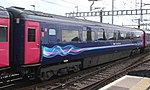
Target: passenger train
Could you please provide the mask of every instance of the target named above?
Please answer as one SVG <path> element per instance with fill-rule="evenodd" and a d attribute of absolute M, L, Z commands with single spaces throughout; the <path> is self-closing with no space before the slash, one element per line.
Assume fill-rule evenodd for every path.
<path fill-rule="evenodd" d="M 101 64 L 123 58 L 132 55 L 136 52 L 142 52 L 146 48 L 150 46 L 150 31 L 147 31 L 136 29 L 101 23 L 97 22 L 72 18 L 67 18 L 67 17 L 50 14 L 37 11 L 25 10 L 24 8 L 16 7 L 11 7 L 7 9 L 0 7 L 0 71 L 2 75 L 6 71 L 18 73 L 24 76 L 32 76 L 41 78 L 41 80 L 49 80 L 52 76 L 65 74 L 71 71 L 76 72 L 83 69 Z"/>

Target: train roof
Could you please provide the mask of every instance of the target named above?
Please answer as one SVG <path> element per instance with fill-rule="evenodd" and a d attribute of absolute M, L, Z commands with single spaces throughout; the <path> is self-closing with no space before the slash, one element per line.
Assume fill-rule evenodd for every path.
<path fill-rule="evenodd" d="M 0 6 L 0 18 L 9 18 L 9 15 L 7 11 L 4 7 Z"/>
<path fill-rule="evenodd" d="M 132 28 L 124 27 L 116 25 L 107 24 L 105 23 L 101 23 L 99 22 L 86 20 L 74 18 L 68 17 L 57 15 L 46 13 L 41 12 L 39 11 L 25 10 L 25 8 L 17 7 L 13 6 L 9 8 L 7 8 L 8 11 L 13 13 L 16 19 L 17 18 L 25 18 L 36 21 L 37 20 L 46 20 L 44 21 L 52 20 L 64 22 L 68 22 L 71 23 L 84 25 L 90 27 L 94 27 L 92 28 L 96 27 L 107 28 L 107 29 L 111 28 L 109 29 L 115 28 L 115 30 L 118 29 L 126 30 L 127 31 L 129 29 L 135 31 L 142 31 L 137 29 Z"/>
<path fill-rule="evenodd" d="M 150 34 L 150 31 L 148 30 L 143 30 L 144 32 Z"/>

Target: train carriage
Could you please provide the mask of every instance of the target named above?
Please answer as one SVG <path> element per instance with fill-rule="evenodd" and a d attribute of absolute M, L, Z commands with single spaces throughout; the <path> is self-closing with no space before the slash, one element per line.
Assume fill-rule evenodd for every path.
<path fill-rule="evenodd" d="M 29 74 L 33 73 L 38 75 L 40 72 L 40 78 L 44 79 L 48 79 L 54 75 L 58 75 L 72 71 L 76 72 L 78 70 L 90 67 L 104 63 L 123 58 L 140 51 L 143 47 L 143 31 L 136 29 L 127 28 L 119 26 L 104 24 L 96 22 L 77 19 L 54 15 L 35 11 L 26 10 L 23 8 L 15 7 L 11 7 L 7 9 L 12 17 L 11 20 L 12 24 L 11 25 L 11 36 L 13 37 L 12 42 L 13 42 L 11 47 L 13 52 L 11 56 L 11 63 L 14 68 L 18 67 L 20 71 L 20 67 L 23 74 Z"/>
<path fill-rule="evenodd" d="M 150 31 L 145 31 L 145 39 L 144 37 L 145 43 L 145 47 L 150 47 Z"/>

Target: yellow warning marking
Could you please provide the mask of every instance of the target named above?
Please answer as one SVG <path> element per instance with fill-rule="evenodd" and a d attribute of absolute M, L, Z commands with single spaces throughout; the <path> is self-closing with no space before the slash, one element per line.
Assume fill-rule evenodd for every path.
<path fill-rule="evenodd" d="M 143 78 L 143 79 L 139 81 L 136 85 L 135 85 L 129 90 L 146 90 L 150 85 L 150 78 Z"/>

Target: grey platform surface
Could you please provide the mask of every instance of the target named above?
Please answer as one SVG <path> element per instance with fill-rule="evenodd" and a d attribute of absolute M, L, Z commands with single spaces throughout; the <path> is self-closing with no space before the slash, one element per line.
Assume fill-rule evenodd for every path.
<path fill-rule="evenodd" d="M 150 89 L 148 89 L 150 86 L 150 78 L 143 77 L 133 76 L 127 75 L 111 83 L 100 89 L 98 90 L 150 90 Z"/>

